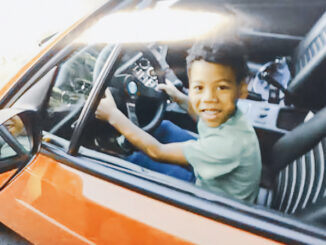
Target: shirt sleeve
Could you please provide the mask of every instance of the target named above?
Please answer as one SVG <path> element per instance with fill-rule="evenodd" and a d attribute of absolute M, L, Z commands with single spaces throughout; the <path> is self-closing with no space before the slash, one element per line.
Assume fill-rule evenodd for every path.
<path fill-rule="evenodd" d="M 192 165 L 195 171 L 201 178 L 206 179 L 211 179 L 229 173 L 234 169 L 239 166 L 240 162 L 241 149 L 235 140 L 231 139 L 216 139 L 216 137 L 207 137 L 209 138 L 188 141 L 183 148 L 184 154 L 189 164 Z"/>

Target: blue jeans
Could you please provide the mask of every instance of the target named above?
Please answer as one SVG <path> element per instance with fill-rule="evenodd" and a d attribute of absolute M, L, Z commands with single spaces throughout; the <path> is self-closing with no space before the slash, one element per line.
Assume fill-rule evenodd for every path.
<path fill-rule="evenodd" d="M 154 161 L 145 154 L 139 151 L 135 151 L 135 152 L 128 156 L 126 160 L 134 163 L 148 169 L 181 179 L 186 181 L 193 182 L 195 181 L 195 177 L 191 167 L 187 169 L 177 165 L 167 163 L 159 162 Z M 162 143 L 184 142 L 193 139 L 197 139 L 185 130 L 181 128 L 169 121 L 165 120 L 160 124 L 160 126 L 154 131 L 153 135 L 156 139 Z"/>

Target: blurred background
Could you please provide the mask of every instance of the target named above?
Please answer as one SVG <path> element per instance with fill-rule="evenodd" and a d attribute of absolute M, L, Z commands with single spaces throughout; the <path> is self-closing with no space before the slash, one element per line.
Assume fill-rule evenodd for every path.
<path fill-rule="evenodd" d="M 108 0 L 30 0 L 26 1 L 22 0 L 2 0 L 0 3 L 0 23 L 1 28 L 0 55 L 0 87 L 8 80 L 29 60 L 39 51 L 39 44 L 41 40 L 57 32 L 64 30 L 76 21 L 101 5 Z"/>

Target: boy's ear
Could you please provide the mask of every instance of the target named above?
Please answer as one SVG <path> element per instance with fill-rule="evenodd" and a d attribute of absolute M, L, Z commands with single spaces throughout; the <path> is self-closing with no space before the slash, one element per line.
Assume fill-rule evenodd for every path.
<path fill-rule="evenodd" d="M 246 99 L 248 95 L 248 88 L 247 90 L 248 86 L 247 83 L 244 81 L 242 81 L 239 86 L 240 86 L 240 89 L 239 98 L 244 99 Z"/>

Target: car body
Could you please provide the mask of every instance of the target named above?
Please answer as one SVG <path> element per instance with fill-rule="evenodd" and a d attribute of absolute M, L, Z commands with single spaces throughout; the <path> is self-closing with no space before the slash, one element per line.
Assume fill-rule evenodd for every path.
<path fill-rule="evenodd" d="M 205 244 L 239 244 L 300 243 L 321 244 L 326 242 L 325 226 L 326 216 L 323 206 L 325 195 L 324 161 L 320 159 L 321 165 L 315 166 L 313 174 L 320 177 L 316 184 L 304 186 L 304 180 L 295 182 L 293 172 L 296 166 L 288 168 L 277 177 L 282 180 L 275 190 L 267 180 L 273 175 L 273 145 L 281 145 L 283 137 L 297 131 L 297 125 L 313 124 L 305 121 L 308 114 L 317 114 L 325 105 L 321 83 L 315 76 L 323 77 L 323 46 L 310 58 L 319 57 L 314 66 L 318 67 L 317 72 L 309 63 L 303 71 L 310 69 L 308 73 L 301 75 L 300 71 L 292 71 L 287 64 L 296 47 L 305 45 L 305 37 L 315 33 L 320 29 L 313 27 L 326 9 L 326 4 L 320 1 L 277 1 L 268 3 L 252 0 L 243 1 L 234 0 L 217 3 L 212 1 L 109 1 L 93 13 L 79 21 L 66 31 L 57 35 L 42 51 L 19 71 L 0 91 L 0 135 L 2 139 L 0 154 L 0 222 L 35 244 Z M 132 118 L 136 115 L 137 123 L 146 130 L 151 131 L 164 119 L 168 119 L 188 130 L 195 132 L 196 126 L 187 115 L 162 93 L 150 94 L 156 83 L 163 82 L 170 70 L 184 82 L 183 89 L 187 92 L 187 80 L 184 58 L 192 42 L 160 42 L 153 40 L 132 45 L 116 43 L 104 43 L 92 32 L 95 42 L 83 39 L 92 25 L 96 26 L 105 15 L 111 16 L 122 11 L 161 10 L 156 7 L 161 2 L 170 3 L 163 8 L 208 9 L 212 12 L 220 11 L 247 21 L 239 32 L 248 48 L 249 67 L 252 75 L 249 81 L 250 94 L 248 99 L 239 101 L 239 107 L 245 111 L 255 127 L 261 146 L 264 168 L 260 197 L 254 205 L 210 192 L 187 182 L 149 170 L 124 160 L 125 156 L 135 149 L 120 144 L 121 136 L 108 125 L 95 119 L 94 112 L 109 82 L 126 93 L 135 95 L 139 92 L 147 91 L 150 100 L 137 101 L 136 112 L 132 110 L 132 101 L 124 101 L 121 94 L 112 92 L 119 107 Z M 127 25 L 110 18 L 110 26 L 100 32 L 116 37 L 113 29 L 117 27 L 120 32 L 132 33 L 138 27 L 142 35 L 153 30 L 144 25 L 132 26 L 136 19 L 129 19 Z M 296 193 L 296 185 L 306 193 L 313 190 L 312 197 L 303 198 L 304 204 L 300 210 L 296 208 L 302 201 L 292 201 Z M 278 71 L 285 83 L 274 81 Z M 132 82 L 137 81 L 139 91 L 133 92 Z M 303 136 L 300 140 L 303 144 L 308 140 Z M 281 201 L 274 200 L 278 195 L 282 196 Z M 318 121 L 310 127 L 319 127 Z M 293 151 L 289 146 L 284 152 Z"/>

